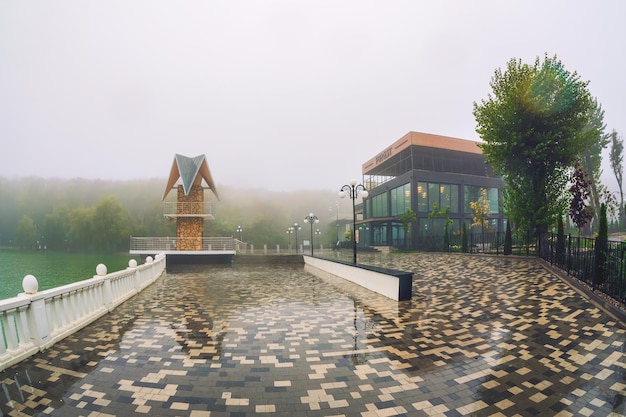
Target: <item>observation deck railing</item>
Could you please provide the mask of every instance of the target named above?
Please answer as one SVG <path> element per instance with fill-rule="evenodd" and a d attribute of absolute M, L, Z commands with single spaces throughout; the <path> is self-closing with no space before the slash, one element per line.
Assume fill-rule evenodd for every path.
<path fill-rule="evenodd" d="M 165 202 L 163 208 L 163 215 L 167 218 L 190 217 L 200 217 L 208 219 L 214 219 L 213 210 L 213 204 L 210 202 Z"/>
<path fill-rule="evenodd" d="M 154 261 L 149 257 L 143 265 L 137 266 L 135 261 L 131 260 L 127 269 L 107 274 L 105 265 L 99 265 L 96 269 L 98 274 L 92 278 L 37 293 L 37 283 L 35 277 L 28 276 L 23 280 L 24 289 L 31 293 L 22 293 L 15 297 L 0 301 L 0 371 L 48 347 L 75 332 L 116 308 L 120 304 L 138 293 L 157 279 L 165 271 L 166 261 L 165 255 L 159 254 Z"/>
<path fill-rule="evenodd" d="M 226 252 L 231 253 L 245 251 L 245 243 L 238 240 L 232 237 L 200 237 L 196 238 L 190 237 L 185 238 L 175 237 L 130 237 L 130 253 L 133 254 L 157 253 L 162 252 L 170 253 L 179 252 L 209 252 L 222 253 Z"/>

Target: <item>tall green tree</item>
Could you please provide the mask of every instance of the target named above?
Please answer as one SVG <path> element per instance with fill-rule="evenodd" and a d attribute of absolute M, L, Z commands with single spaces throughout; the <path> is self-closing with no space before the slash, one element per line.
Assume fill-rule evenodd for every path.
<path fill-rule="evenodd" d="M 610 135 L 611 141 L 609 157 L 611 167 L 617 181 L 619 190 L 620 198 L 619 211 L 618 209 L 620 229 L 623 229 L 626 224 L 624 216 L 624 204 L 623 181 L 623 163 L 624 147 L 623 138 L 620 137 L 614 129 Z"/>
<path fill-rule="evenodd" d="M 111 252 L 117 250 L 128 249 L 128 239 L 129 233 L 128 214 L 116 197 L 106 197 L 101 200 L 94 209 L 94 215 L 92 219 L 93 241 L 94 247 L 96 251 L 105 252 Z"/>
<path fill-rule="evenodd" d="M 567 185 L 571 168 L 581 153 L 593 144 L 589 136 L 580 134 L 588 121 L 592 101 L 587 86 L 576 73 L 567 71 L 556 56 L 550 58 L 546 55 L 543 60 L 536 59 L 534 65 L 525 64 L 516 59 L 510 59 L 505 70 L 497 69 L 490 83 L 493 92 L 479 103 L 475 102 L 473 111 L 477 124 L 476 130 L 484 142 L 481 146 L 487 160 L 506 183 L 504 195 L 504 206 L 510 219 L 520 228 L 539 233 L 547 231 L 550 224 L 554 224 L 559 214 L 565 212 L 567 205 Z"/>
<path fill-rule="evenodd" d="M 512 239 L 511 222 L 507 220 L 506 232 L 505 230 L 504 248 L 503 253 L 504 251 L 504 255 L 511 255 L 512 253 Z"/>
<path fill-rule="evenodd" d="M 593 288 L 596 288 L 605 282 L 607 270 L 608 250 L 608 232 L 607 211 L 605 203 L 601 203 L 600 214 L 600 221 L 598 235 L 596 238 L 594 250 L 595 250 L 595 268 L 593 280 Z"/>
<path fill-rule="evenodd" d="M 602 183 L 600 177 L 602 173 L 601 165 L 602 161 L 602 152 L 608 145 L 610 141 L 610 135 L 605 132 L 606 126 L 604 123 L 604 111 L 595 98 L 592 98 L 589 109 L 587 122 L 580 135 L 584 137 L 584 141 L 590 144 L 588 148 L 582 150 L 580 157 L 580 161 L 581 169 L 585 171 L 589 182 L 591 210 L 593 216 L 590 223 L 591 229 L 594 230 L 599 220 L 599 212 L 601 200 L 606 191 L 606 187 Z"/>
<path fill-rule="evenodd" d="M 16 243 L 20 248 L 32 248 L 36 244 L 38 237 L 38 231 L 35 224 L 34 220 L 30 216 L 25 214 L 20 219 L 16 227 L 15 235 Z"/>
<path fill-rule="evenodd" d="M 93 208 L 78 207 L 80 208 L 72 210 L 68 234 L 69 245 L 74 249 L 82 251 L 88 251 L 93 250 L 93 224 L 92 222 L 94 214 Z"/>
<path fill-rule="evenodd" d="M 70 222 L 70 212 L 68 208 L 60 206 L 61 207 L 55 207 L 52 212 L 45 215 L 43 219 L 43 224 L 41 232 L 43 234 L 48 249 L 53 250 L 63 250 L 67 248 L 68 233 Z"/>
<path fill-rule="evenodd" d="M 417 221 L 417 217 L 415 213 L 409 208 L 402 214 L 398 217 L 398 221 L 402 224 L 402 228 L 404 232 L 405 248 L 410 248 L 411 236 L 410 232 L 413 224 Z"/>

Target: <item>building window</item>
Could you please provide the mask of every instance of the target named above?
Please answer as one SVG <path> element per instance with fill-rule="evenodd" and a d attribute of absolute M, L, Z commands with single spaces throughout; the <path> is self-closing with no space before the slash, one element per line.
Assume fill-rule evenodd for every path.
<path fill-rule="evenodd" d="M 411 191 L 410 184 L 405 184 L 405 185 L 395 188 L 390 191 L 391 201 L 391 215 L 393 216 L 400 215 L 406 213 L 407 209 L 411 209 Z"/>
<path fill-rule="evenodd" d="M 418 182 L 417 193 L 417 198 L 418 212 L 428 212 L 428 184 L 425 182 Z"/>
<path fill-rule="evenodd" d="M 436 203 L 439 210 L 445 209 L 445 207 L 450 207 L 449 212 L 452 213 L 459 213 L 459 186 L 456 184 L 444 184 L 434 183 L 418 182 L 417 192 L 418 194 L 417 198 L 418 212 L 426 213 L 433 211 Z"/>
<path fill-rule="evenodd" d="M 387 194 L 383 193 L 374 197 L 371 199 L 372 203 L 372 217 L 384 217 L 388 216 Z"/>
<path fill-rule="evenodd" d="M 489 214 L 499 214 L 499 209 L 498 188 L 490 188 L 474 186 L 465 186 L 464 191 L 464 205 L 466 213 L 471 213 L 473 212 L 470 206 L 470 202 L 474 202 L 478 201 L 481 197 L 481 190 L 486 188 L 487 192 L 487 199 L 489 202 Z"/>

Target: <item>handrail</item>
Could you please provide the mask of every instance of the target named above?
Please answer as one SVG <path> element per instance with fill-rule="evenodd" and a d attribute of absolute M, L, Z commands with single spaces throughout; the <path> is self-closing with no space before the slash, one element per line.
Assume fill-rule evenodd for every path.
<path fill-rule="evenodd" d="M 92 278 L 43 291 L 37 293 L 37 283 L 35 277 L 29 276 L 24 277 L 23 285 L 26 292 L 12 298 L 0 300 L 0 371 L 54 344 L 116 308 L 120 304 L 141 291 L 162 275 L 166 265 L 166 256 L 160 253 L 153 259 L 147 256 L 145 264 L 138 266 L 133 258 L 127 269 L 106 274 L 106 266 L 101 264 L 96 268 L 97 274 Z"/>
<path fill-rule="evenodd" d="M 164 202 L 163 211 L 164 216 L 169 217 L 213 217 L 213 206 L 212 202 Z"/>
<path fill-rule="evenodd" d="M 133 237 L 130 238 L 130 252 L 133 253 L 137 251 L 153 251 L 156 253 L 166 251 L 225 251 L 230 252 L 235 251 L 237 245 L 233 237 L 188 237 L 184 238 L 180 237 Z"/>

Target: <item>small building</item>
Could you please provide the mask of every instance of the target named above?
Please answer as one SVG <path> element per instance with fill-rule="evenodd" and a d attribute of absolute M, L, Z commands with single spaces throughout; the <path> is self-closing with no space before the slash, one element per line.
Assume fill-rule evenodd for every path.
<path fill-rule="evenodd" d="M 422 248 L 434 236 L 443 236 L 446 222 L 450 235 L 459 234 L 464 221 L 468 227 L 473 223 L 470 203 L 479 200 L 484 192 L 489 206 L 487 229 L 491 231 L 503 231 L 507 224 L 501 209 L 501 191 L 504 185 L 503 179 L 495 175 L 488 164 L 477 142 L 444 136 L 415 132 L 409 132 L 364 163 L 362 167 L 363 182 L 369 194 L 362 204 L 363 219 L 357 222 L 360 246 L 381 246 Z M 398 217 L 410 209 L 417 215 L 417 221 L 412 227 L 408 238 Z M 448 210 L 445 214 L 437 216 L 437 211 Z"/>
<path fill-rule="evenodd" d="M 231 236 L 223 237 L 204 236 L 204 221 L 209 220 L 214 220 L 213 209 L 213 200 L 219 201 L 219 196 L 204 155 L 197 156 L 192 158 L 176 154 L 171 168 L 170 173 L 163 197 L 164 202 L 163 213 L 165 220 L 176 222 L 176 237 L 130 237 L 130 253 L 147 256 L 162 253 L 168 255 L 167 259 L 168 265 L 176 263 L 229 263 L 237 251 L 241 251 L 245 245 Z M 173 188 L 177 190 L 176 201 L 165 200 Z"/>
<path fill-rule="evenodd" d="M 166 203 L 164 207 L 164 217 L 169 220 L 176 220 L 176 250 L 183 251 L 194 251 L 206 249 L 203 245 L 204 221 L 214 219 L 212 212 L 212 205 L 210 201 L 205 201 L 204 190 L 202 183 L 203 179 L 209 189 L 219 201 L 219 197 L 204 154 L 191 158 L 176 153 L 171 169 L 169 177 L 163 197 L 164 201 L 177 182 L 177 202 Z"/>

